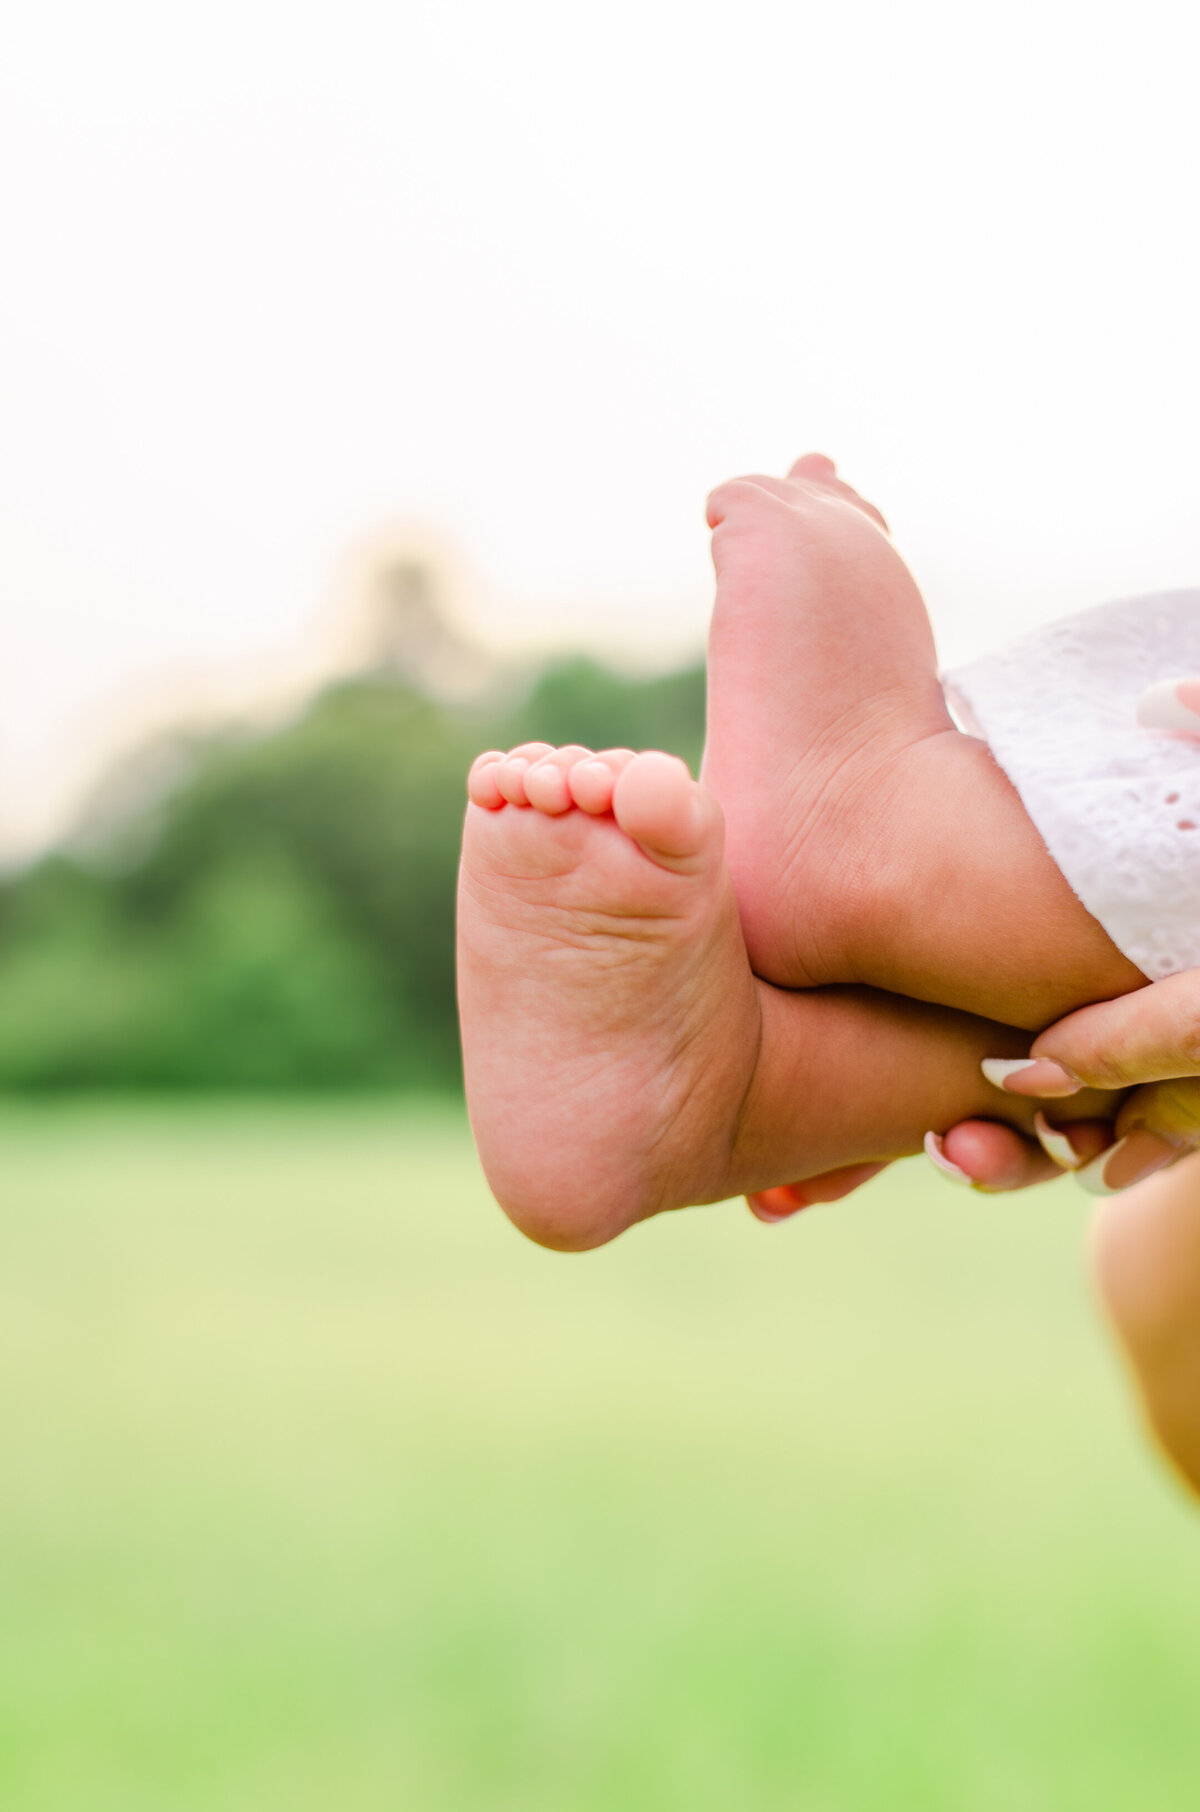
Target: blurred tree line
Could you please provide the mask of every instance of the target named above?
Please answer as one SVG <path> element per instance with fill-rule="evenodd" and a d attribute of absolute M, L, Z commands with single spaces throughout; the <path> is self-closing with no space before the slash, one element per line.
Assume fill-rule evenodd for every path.
<path fill-rule="evenodd" d="M 668 748 L 697 766 L 703 741 L 704 679 L 702 667 L 650 679 L 628 679 L 582 658 L 550 667 L 517 699 L 509 688 L 482 693 L 471 705 L 439 703 L 410 675 L 382 670 L 330 687 L 295 721 L 269 734 L 226 736 L 193 751 L 184 779 L 88 845 L 69 847 L 0 882 L 0 1088 L 17 1092 L 100 1088 L 253 1090 L 458 1087 L 459 1069 L 454 992 L 454 898 L 466 768 L 479 749 L 530 740 Z"/>

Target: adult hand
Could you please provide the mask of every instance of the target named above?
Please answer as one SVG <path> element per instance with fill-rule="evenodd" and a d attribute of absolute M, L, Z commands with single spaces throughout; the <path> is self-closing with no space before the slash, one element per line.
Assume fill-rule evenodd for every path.
<path fill-rule="evenodd" d="M 990 1081 L 1009 1094 L 1063 1103 L 1085 1086 L 1128 1091 L 1114 1122 L 1064 1122 L 1054 1129 L 1039 1114 L 1038 1129 L 1042 1152 L 1010 1128 L 989 1122 L 964 1122 L 945 1136 L 943 1151 L 966 1181 L 987 1189 L 1015 1189 L 1045 1179 L 1047 1154 L 1063 1170 L 1074 1170 L 1083 1188 L 1100 1196 L 1129 1188 L 1200 1147 L 1200 970 L 1190 970 L 1115 1001 L 1086 1007 L 1058 1022 L 1033 1042 L 1028 1060 L 989 1060 L 984 1067 Z"/>
<path fill-rule="evenodd" d="M 1040 1145 L 999 1121 L 975 1120 L 960 1122 L 943 1138 L 931 1133 L 926 1137 L 926 1153 L 938 1169 L 953 1180 L 986 1193 L 1011 1192 L 1054 1179 L 1068 1169 L 1076 1170 L 1111 1146 L 1114 1136 L 1112 1121 L 1072 1120 L 1053 1127 L 1039 1112 L 1036 1121 Z M 807 1207 L 841 1200 L 888 1167 L 885 1162 L 846 1167 L 745 1197 L 751 1212 L 762 1222 L 773 1223 L 788 1219 Z"/>
<path fill-rule="evenodd" d="M 1078 1172 L 1081 1183 L 1094 1193 L 1105 1194 L 1128 1188 L 1200 1146 L 1200 970 L 1190 970 L 1116 1001 L 1083 1008 L 1059 1022 L 1034 1041 L 1028 1063 L 1009 1061 L 984 1065 L 990 1080 L 1010 1093 L 1042 1099 L 1066 1099 L 1085 1086 L 1135 1090 L 1124 1102 L 1115 1120 L 1115 1142 Z"/>
<path fill-rule="evenodd" d="M 1200 1147 L 1200 970 L 1189 970 L 1115 1001 L 1082 1008 L 1050 1028 L 1033 1043 L 1028 1060 L 996 1060 L 984 1064 L 989 1080 L 1009 1094 L 1063 1103 L 1085 1086 L 1130 1090 L 1110 1128 L 1098 1121 L 1050 1128 L 1039 1115 L 1038 1130 L 1043 1149 L 1063 1169 L 1074 1169 L 1082 1185 L 1092 1193 L 1109 1194 L 1130 1187 Z M 969 1122 L 954 1128 L 946 1137 L 943 1149 L 967 1181 L 984 1188 L 1019 1188 L 1042 1178 L 1045 1168 L 1033 1146 L 1009 1128 L 988 1122 Z"/>
<path fill-rule="evenodd" d="M 1029 1064 L 1001 1061 L 984 1064 L 989 1079 L 1008 1092 L 1034 1098 L 1066 1099 L 1084 1085 L 1136 1091 L 1125 1100 L 1108 1139 L 1099 1123 L 1052 1130 L 1040 1115 L 1036 1128 L 1045 1153 L 1064 1169 L 1075 1169 L 1083 1186 L 1095 1193 L 1108 1194 L 1128 1188 L 1200 1146 L 1200 971 L 1189 971 L 1110 1003 L 1083 1008 L 1061 1021 L 1034 1041 Z M 942 1148 L 966 1181 L 984 1187 L 1015 1188 L 1037 1180 L 1043 1167 L 1031 1144 L 1008 1128 L 983 1121 L 952 1128 Z M 1147 688 L 1138 701 L 1137 720 L 1142 728 L 1200 736 L 1200 677 L 1166 679 Z"/>

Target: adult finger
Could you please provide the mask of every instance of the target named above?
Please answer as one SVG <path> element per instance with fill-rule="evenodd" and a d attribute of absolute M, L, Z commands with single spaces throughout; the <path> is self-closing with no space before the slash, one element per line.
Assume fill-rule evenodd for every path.
<path fill-rule="evenodd" d="M 1001 1085 L 1012 1093 L 1042 1095 L 1074 1092 L 1072 1087 L 1057 1086 L 1051 1065 L 1060 1072 L 1058 1082 L 1114 1089 L 1200 1074 L 1200 970 L 1188 970 L 1120 999 L 1084 1008 L 1062 1020 L 1038 1037 L 1031 1049 L 1032 1068 L 1010 1065 Z"/>
<path fill-rule="evenodd" d="M 1116 1118 L 1116 1143 L 1078 1173 L 1080 1183 L 1093 1194 L 1108 1195 L 1128 1189 L 1200 1148 L 1200 1078 L 1178 1078 L 1149 1084 L 1131 1095 Z"/>
<path fill-rule="evenodd" d="M 979 1120 L 961 1122 L 940 1139 L 931 1133 L 926 1140 L 926 1152 L 934 1166 L 952 1180 L 990 1194 L 1017 1191 L 1083 1167 L 1113 1143 L 1114 1129 L 1110 1121 L 1087 1120 L 1051 1125 L 1040 1113 L 1036 1120 L 1037 1142 L 998 1122 Z"/>
<path fill-rule="evenodd" d="M 925 1152 L 932 1165 L 951 1182 L 988 1192 L 1009 1192 L 1048 1180 L 1058 1173 L 1055 1163 L 1037 1144 L 1011 1128 L 995 1122 L 976 1120 L 958 1123 L 943 1137 L 931 1132 L 925 1138 Z"/>
<path fill-rule="evenodd" d="M 873 1162 L 835 1169 L 797 1183 L 783 1185 L 745 1196 L 746 1202 L 752 1214 L 763 1223 L 772 1224 L 789 1219 L 807 1207 L 841 1200 L 888 1167 L 887 1162 Z"/>
<path fill-rule="evenodd" d="M 989 1193 L 1011 1192 L 1045 1182 L 1081 1166 L 1113 1142 L 1113 1130 L 1110 1122 L 1084 1121 L 1053 1128 L 1038 1115 L 1039 1143 L 996 1121 L 962 1121 L 943 1137 L 931 1133 L 926 1137 L 925 1152 L 935 1167 L 952 1181 Z M 879 1163 L 851 1166 L 747 1196 L 747 1205 L 758 1220 L 773 1224 L 790 1218 L 809 1206 L 843 1199 L 888 1166 Z"/>
<path fill-rule="evenodd" d="M 1143 727 L 1200 734 L 1200 679 L 1194 676 L 1160 681 L 1149 687 L 1142 693 L 1137 706 L 1137 722 Z"/>

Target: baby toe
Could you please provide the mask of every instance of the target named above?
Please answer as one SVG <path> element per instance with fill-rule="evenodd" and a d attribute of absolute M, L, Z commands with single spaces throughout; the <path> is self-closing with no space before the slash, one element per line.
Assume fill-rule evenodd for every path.
<path fill-rule="evenodd" d="M 505 803 L 496 781 L 497 770 L 505 758 L 503 752 L 492 750 L 480 755 L 472 764 L 467 780 L 468 797 L 472 804 L 488 810 L 496 810 Z"/>
<path fill-rule="evenodd" d="M 581 810 L 592 815 L 603 815 L 611 811 L 614 787 L 619 775 L 628 762 L 634 759 L 633 751 L 621 750 L 607 750 L 578 762 L 570 770 L 569 783 L 573 801 Z"/>
<path fill-rule="evenodd" d="M 515 806 L 527 806 L 529 802 L 525 790 L 525 775 L 532 763 L 523 755 L 509 754 L 495 770 L 495 783 L 502 797 L 506 802 Z"/>
<path fill-rule="evenodd" d="M 720 811 L 714 798 L 693 780 L 685 763 L 680 758 L 658 751 L 647 751 L 636 756 L 622 771 L 615 786 L 613 810 L 620 827 L 650 855 L 671 865 L 689 865 L 719 846 Z"/>
<path fill-rule="evenodd" d="M 808 453 L 803 455 L 794 462 L 787 475 L 790 479 L 803 478 L 822 480 L 835 479 L 837 475 L 835 462 L 826 455 L 818 453 Z"/>
<path fill-rule="evenodd" d="M 559 815 L 571 809 L 573 802 L 567 774 L 577 762 L 590 756 L 591 752 L 579 745 L 568 745 L 545 756 L 528 768 L 524 777 L 525 791 L 529 804 L 547 815 Z"/>
<path fill-rule="evenodd" d="M 555 753 L 555 746 L 543 741 L 530 741 L 508 750 L 507 759 L 521 758 L 531 763 L 549 755 Z"/>

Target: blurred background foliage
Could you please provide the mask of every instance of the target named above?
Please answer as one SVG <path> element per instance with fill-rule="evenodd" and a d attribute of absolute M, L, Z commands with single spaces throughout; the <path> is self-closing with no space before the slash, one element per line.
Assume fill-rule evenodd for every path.
<path fill-rule="evenodd" d="M 370 670 L 332 683 L 283 726 L 214 735 L 144 752 L 98 789 L 92 810 L 62 848 L 0 883 L 0 1087 L 15 1092 L 103 1089 L 265 1091 L 460 1086 L 454 991 L 454 891 L 467 766 L 480 749 L 531 740 L 669 748 L 696 766 L 703 742 L 703 667 L 652 677 L 625 677 L 582 657 L 559 661 L 533 676 L 494 675 L 465 698 L 438 697 L 425 674 L 454 656 L 448 633 L 431 637 L 428 608 L 404 636 L 376 637 Z M 434 642 L 438 660 L 408 658 L 414 645 Z"/>

